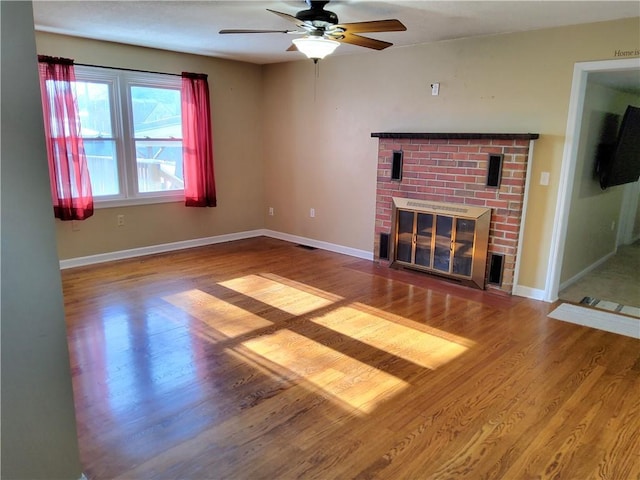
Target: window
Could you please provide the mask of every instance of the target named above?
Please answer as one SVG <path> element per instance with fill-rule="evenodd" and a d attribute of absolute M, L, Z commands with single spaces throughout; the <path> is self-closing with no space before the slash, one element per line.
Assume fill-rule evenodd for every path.
<path fill-rule="evenodd" d="M 134 72 L 81 66 L 76 66 L 76 89 L 81 128 L 94 198 L 97 206 L 107 206 L 182 200 L 184 196 L 184 184 L 182 154 L 181 81 L 179 76 Z"/>

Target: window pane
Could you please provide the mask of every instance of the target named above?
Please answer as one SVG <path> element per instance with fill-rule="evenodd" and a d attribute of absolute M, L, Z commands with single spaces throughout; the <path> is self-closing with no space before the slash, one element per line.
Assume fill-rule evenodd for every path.
<path fill-rule="evenodd" d="M 131 95 L 133 112 L 134 134 L 135 138 L 155 138 L 182 139 L 181 114 L 181 99 L 179 90 L 174 89 L 150 87 L 131 86 Z"/>
<path fill-rule="evenodd" d="M 177 190 L 184 189 L 182 155 L 182 141 L 154 141 L 138 140 L 136 143 L 136 151 L 138 186 L 138 191 L 142 193 L 147 192 L 153 192 Z"/>
<path fill-rule="evenodd" d="M 78 105 L 81 128 L 94 196 L 106 203 L 112 200 L 134 200 L 141 203 L 150 198 L 168 197 L 167 193 L 179 193 L 184 190 L 182 163 L 181 80 L 177 77 L 171 76 L 77 66 L 74 87 Z"/>
<path fill-rule="evenodd" d="M 75 84 L 81 127 L 81 136 L 91 138 L 101 138 L 99 137 L 114 138 L 111 120 L 110 99 L 110 85 L 106 83 L 79 81 Z"/>
<path fill-rule="evenodd" d="M 118 172 L 117 157 L 115 153 L 115 142 L 110 140 L 93 140 L 85 139 L 84 145 L 89 171 L 93 196 L 118 195 L 120 191 L 118 177 Z"/>

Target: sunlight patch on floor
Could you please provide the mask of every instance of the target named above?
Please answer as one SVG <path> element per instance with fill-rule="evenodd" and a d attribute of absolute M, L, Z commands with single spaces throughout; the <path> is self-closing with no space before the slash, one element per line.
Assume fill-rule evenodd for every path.
<path fill-rule="evenodd" d="M 391 354 L 425 368 L 433 370 L 449 362 L 468 350 L 468 347 L 441 337 L 399 324 L 376 315 L 349 306 L 340 308 L 327 314 L 312 320 L 313 322 L 366 344 L 377 349 Z"/>
<path fill-rule="evenodd" d="M 266 335 L 243 342 L 242 345 L 261 358 L 301 377 L 301 383 L 310 383 L 320 389 L 339 405 L 353 408 L 360 414 L 367 414 L 374 410 L 378 403 L 387 399 L 407 387 L 408 383 L 394 376 L 299 334 L 283 328 L 271 335 Z M 317 365 L 328 365 L 332 367 L 319 370 Z M 259 358 L 254 357 L 255 361 L 260 362 Z"/>
<path fill-rule="evenodd" d="M 286 312 L 295 315 L 302 315 L 330 305 L 342 299 L 341 297 L 283 278 L 273 274 L 265 274 L 261 275 L 249 275 L 218 283 L 220 285 Z"/>
<path fill-rule="evenodd" d="M 349 305 L 358 310 L 380 318 L 395 324 L 403 326 L 411 330 L 421 332 L 438 337 L 444 340 L 469 348 L 475 346 L 476 342 L 465 337 L 457 335 L 442 329 L 433 327 L 425 323 L 417 321 L 383 310 L 358 302 L 354 302 Z M 449 297 L 444 300 L 449 303 Z"/>
<path fill-rule="evenodd" d="M 166 301 L 203 323 L 203 335 L 214 341 L 229 340 L 224 346 L 229 355 L 241 358 L 262 373 L 286 382 L 298 384 L 327 397 L 335 404 L 358 415 L 369 414 L 380 404 L 410 386 L 406 379 L 418 373 L 421 368 L 434 370 L 460 356 L 475 344 L 470 340 L 358 302 L 347 304 L 342 297 L 274 274 L 264 273 L 243 276 L 218 283 L 224 299 L 203 291 L 194 289 L 163 297 Z M 342 352 L 344 346 L 358 341 L 354 356 Z"/>
<path fill-rule="evenodd" d="M 235 337 L 252 332 L 254 330 L 271 326 L 273 322 L 226 301 L 200 290 L 194 289 L 163 297 L 164 300 L 179 308 L 193 317 L 203 322 L 208 328 L 208 334 L 216 333 L 209 330 L 213 329 L 223 335 L 212 335 L 218 340 Z"/>

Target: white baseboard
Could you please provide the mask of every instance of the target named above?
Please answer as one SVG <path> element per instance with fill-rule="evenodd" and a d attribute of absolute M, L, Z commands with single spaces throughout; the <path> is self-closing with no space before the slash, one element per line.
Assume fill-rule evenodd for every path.
<path fill-rule="evenodd" d="M 270 230 L 265 230 L 264 235 L 269 237 L 314 247 L 359 258 L 369 260 L 373 260 L 373 253 L 368 251 L 356 249 L 326 242 L 284 233 Z"/>
<path fill-rule="evenodd" d="M 321 241 L 264 229 L 248 231 L 202 238 L 156 245 L 87 256 L 60 260 L 60 269 L 65 269 L 125 259 L 166 252 L 179 250 L 256 237 L 265 236 L 309 246 L 368 260 L 373 260 L 373 254 L 370 252 Z"/>
<path fill-rule="evenodd" d="M 266 235 L 264 230 L 248 231 L 176 242 L 175 242 L 112 252 L 68 259 L 64 260 L 60 260 L 60 268 L 64 269 L 90 265 L 112 261 L 125 259 L 166 252 L 173 251 L 231 241 L 262 236 Z"/>
<path fill-rule="evenodd" d="M 519 296 L 536 300 L 544 300 L 545 296 L 545 291 L 540 289 L 536 289 L 520 285 L 515 285 L 513 291 L 513 295 Z"/>
<path fill-rule="evenodd" d="M 317 248 L 354 257 L 372 261 L 374 257 L 372 252 L 353 248 L 300 236 L 264 229 L 254 230 L 190 240 L 150 246 L 68 259 L 60 261 L 60 268 L 65 269 L 142 256 L 173 251 L 231 241 L 264 236 Z M 536 289 L 524 286 L 515 286 L 513 291 L 514 295 L 537 300 L 544 300 L 544 290 Z"/>
<path fill-rule="evenodd" d="M 561 283 L 559 287 L 559 291 L 561 291 L 579 280 L 598 267 L 604 263 L 616 254 L 615 250 L 611 252 L 587 267 L 583 270 L 567 280 Z"/>

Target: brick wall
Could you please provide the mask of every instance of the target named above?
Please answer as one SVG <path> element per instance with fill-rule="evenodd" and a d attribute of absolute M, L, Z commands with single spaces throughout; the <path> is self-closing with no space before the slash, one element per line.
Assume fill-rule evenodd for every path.
<path fill-rule="evenodd" d="M 376 261 L 389 264 L 379 258 L 380 233 L 392 233 L 392 197 L 399 197 L 488 207 L 492 209 L 488 252 L 504 255 L 502 286 L 486 285 L 487 289 L 498 289 L 511 294 L 513 287 L 513 280 L 522 210 L 530 139 L 479 138 L 475 139 L 455 138 L 385 138 L 381 136 L 379 140 L 374 254 Z M 489 154 L 504 154 L 500 187 L 487 187 L 486 183 Z M 403 150 L 402 181 L 391 180 L 393 150 Z"/>

